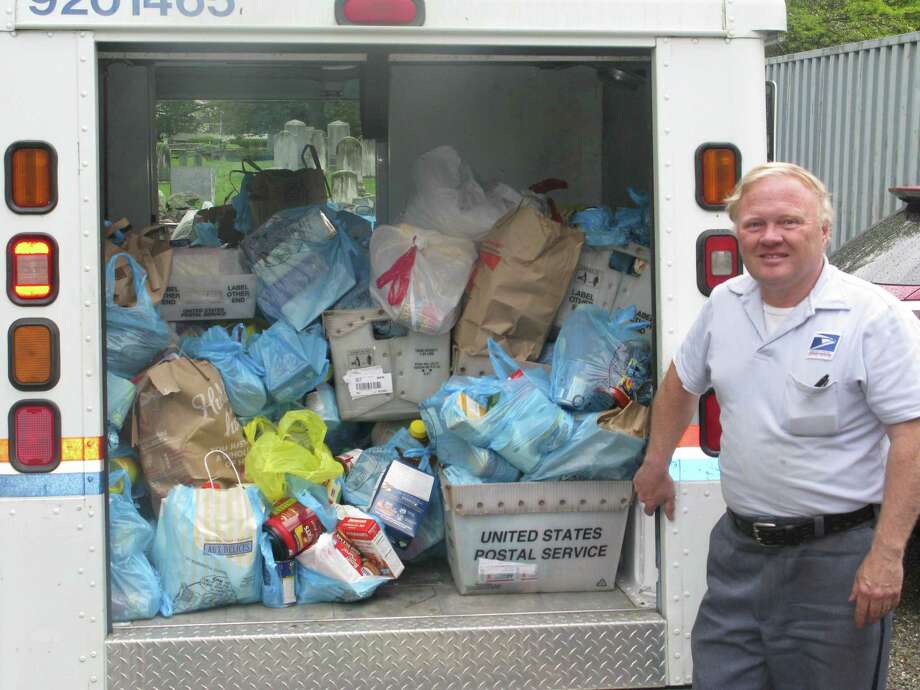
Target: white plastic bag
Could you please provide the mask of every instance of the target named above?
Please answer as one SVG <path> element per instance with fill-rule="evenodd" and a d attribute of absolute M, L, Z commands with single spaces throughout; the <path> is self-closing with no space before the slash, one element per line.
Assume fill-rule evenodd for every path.
<path fill-rule="evenodd" d="M 448 235 L 478 241 L 486 235 L 499 218 L 519 205 L 522 199 L 520 194 L 507 185 L 498 184 L 487 191 L 477 182 L 470 167 L 463 162 L 456 150 L 449 146 L 440 146 L 420 156 L 414 166 L 415 193 L 408 205 L 402 222 L 418 227 L 433 229 Z"/>
<path fill-rule="evenodd" d="M 459 316 L 458 306 L 477 256 L 475 245 L 470 241 L 407 225 L 385 226 L 377 227 L 372 236 L 370 248 L 371 262 L 371 294 L 392 319 L 415 331 L 431 335 L 439 335 L 449 332 Z"/>

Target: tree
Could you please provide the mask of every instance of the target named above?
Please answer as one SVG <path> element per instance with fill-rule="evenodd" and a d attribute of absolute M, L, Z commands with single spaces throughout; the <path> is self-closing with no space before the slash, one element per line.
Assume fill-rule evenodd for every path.
<path fill-rule="evenodd" d="M 788 30 L 782 40 L 768 49 L 768 55 L 780 55 L 816 49 L 841 44 L 920 30 L 920 0 L 787 0 Z"/>

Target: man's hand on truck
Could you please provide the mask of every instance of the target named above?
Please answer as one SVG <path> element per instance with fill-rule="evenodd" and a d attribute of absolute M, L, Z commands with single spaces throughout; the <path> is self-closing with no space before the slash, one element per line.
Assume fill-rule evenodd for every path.
<path fill-rule="evenodd" d="M 698 402 L 698 396 L 685 389 L 672 362 L 655 397 L 652 409 L 650 435 L 643 464 L 636 474 L 633 481 L 638 500 L 643 503 L 646 515 L 652 515 L 658 506 L 663 506 L 668 519 L 674 521 L 675 487 L 669 473 L 670 460 L 680 439 L 692 418 Z"/>

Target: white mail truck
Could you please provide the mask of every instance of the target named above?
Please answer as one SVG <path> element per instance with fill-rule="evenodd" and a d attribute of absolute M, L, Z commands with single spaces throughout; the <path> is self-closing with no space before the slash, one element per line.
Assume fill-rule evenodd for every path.
<path fill-rule="evenodd" d="M 712 287 L 742 270 L 722 198 L 745 170 L 768 159 L 764 45 L 787 26 L 783 0 L 5 0 L 0 3 L 0 151 L 4 152 L 0 229 L 5 249 L 6 296 L 0 297 L 0 325 L 6 334 L 0 386 L 0 689 L 44 688 L 416 688 L 420 689 L 635 688 L 682 686 L 691 683 L 690 631 L 703 591 L 708 532 L 724 508 L 713 456 L 718 450 L 717 407 L 707 399 L 673 459 L 679 506 L 674 523 L 631 509 L 614 590 L 461 597 L 444 567 L 418 567 L 367 602 L 272 609 L 257 605 L 233 607 L 114 625 L 109 614 L 104 366 L 103 221 L 127 217 L 138 227 L 158 220 L 157 107 L 163 102 L 250 102 L 344 98 L 359 103 L 361 138 L 374 142 L 369 165 L 376 184 L 369 192 L 378 223 L 398 219 L 412 190 L 412 165 L 421 153 L 448 142 L 486 179 L 502 180 L 519 189 L 549 176 L 567 180 L 569 189 L 553 193 L 557 202 L 627 206 L 627 187 L 650 191 L 653 229 L 644 285 L 629 301 L 644 304 L 654 323 L 653 351 L 657 377 L 662 375 Z"/>

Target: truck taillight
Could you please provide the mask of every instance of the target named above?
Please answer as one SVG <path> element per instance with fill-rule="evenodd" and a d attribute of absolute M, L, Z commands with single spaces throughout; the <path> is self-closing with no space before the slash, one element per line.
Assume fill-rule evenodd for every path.
<path fill-rule="evenodd" d="M 699 291 L 707 297 L 716 286 L 741 273 L 742 266 L 737 238 L 733 232 L 726 230 L 708 230 L 701 234 L 697 240 L 696 264 L 697 270 L 697 284 Z"/>
<path fill-rule="evenodd" d="M 336 0 L 335 9 L 337 23 L 341 25 L 379 25 L 383 26 L 420 25 L 424 24 L 424 0 Z"/>
<path fill-rule="evenodd" d="M 8 148 L 5 157 L 6 200 L 10 209 L 17 213 L 46 213 L 52 210 L 57 202 L 57 182 L 56 178 L 57 158 L 54 149 L 44 142 L 23 141 L 15 143 Z"/>
<path fill-rule="evenodd" d="M 57 245 L 51 237 L 44 235 L 29 234 L 12 237 L 7 246 L 7 291 L 10 299 L 20 305 L 46 305 L 53 301 L 57 294 Z"/>
<path fill-rule="evenodd" d="M 47 390 L 56 385 L 59 377 L 59 337 L 58 330 L 54 323 L 45 319 L 20 319 L 10 326 L 8 342 L 9 356 L 9 378 L 13 386 L 20 390 Z"/>
<path fill-rule="evenodd" d="M 711 389 L 701 396 L 699 403 L 700 441 L 700 447 L 707 455 L 715 457 L 719 455 L 721 438 L 720 407 L 714 391 Z"/>
<path fill-rule="evenodd" d="M 696 200 L 701 207 L 708 210 L 720 210 L 725 208 L 724 200 L 732 191 L 740 178 L 741 164 L 741 157 L 739 149 L 731 144 L 706 143 L 697 148 L 695 160 L 696 176 Z"/>
<path fill-rule="evenodd" d="M 30 400 L 17 403 L 10 411 L 9 420 L 10 446 L 10 463 L 21 472 L 48 472 L 56 468 L 60 461 L 60 420 L 57 408 L 51 402 Z"/>

